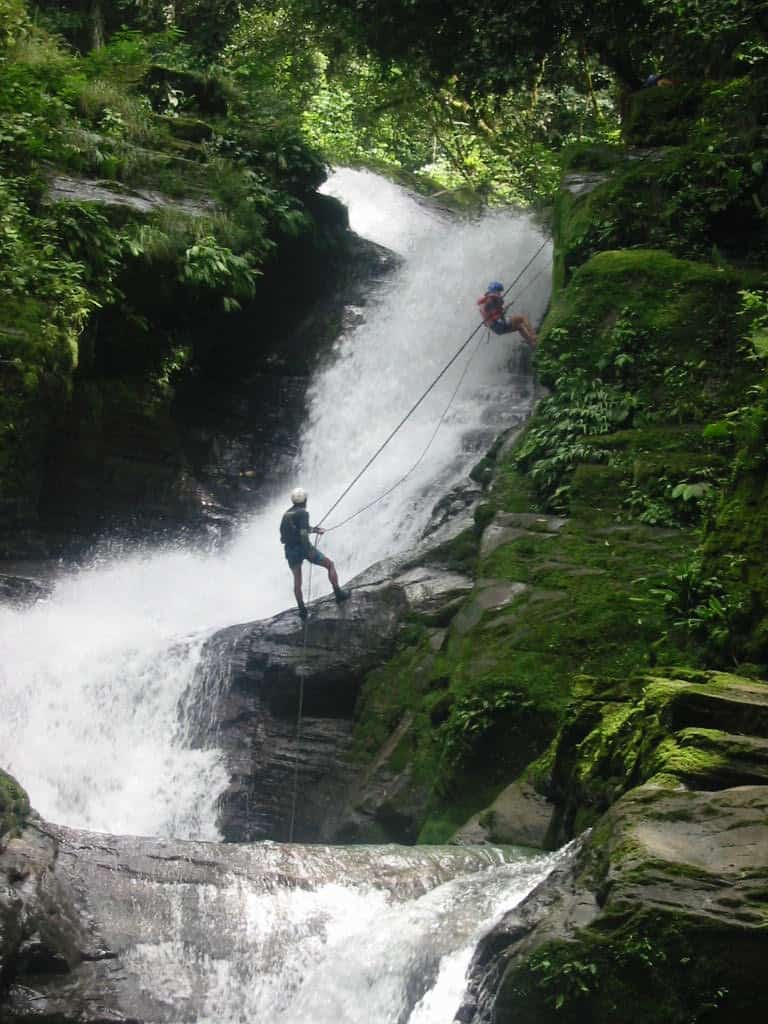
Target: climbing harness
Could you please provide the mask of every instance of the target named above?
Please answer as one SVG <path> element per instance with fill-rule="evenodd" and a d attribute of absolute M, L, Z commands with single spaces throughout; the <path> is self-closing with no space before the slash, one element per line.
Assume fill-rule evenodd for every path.
<path fill-rule="evenodd" d="M 491 334 L 482 320 L 462 344 L 349 484 L 317 523 L 319 527 L 343 500 L 458 359 L 481 329 L 486 328 L 486 340 Z M 411 475 L 427 455 L 465 379 L 478 348 L 478 344 L 469 356 L 457 383 L 426 445 L 416 461 L 405 474 L 384 492 L 340 522 L 325 529 L 325 533 L 338 529 L 345 525 L 386 498 Z M 291 812 L 289 835 L 289 843 L 294 840 L 303 716 L 304 690 L 304 669 L 306 665 L 309 619 L 304 620 L 301 670 L 299 676 L 299 687 Z M 503 293 L 504 297 L 512 290 L 535 261 L 550 240 L 546 239 Z M 514 304 L 520 297 L 544 272 L 543 267 L 505 306 L 505 310 Z M 312 565 L 310 561 L 307 588 L 307 605 L 311 603 Z"/>

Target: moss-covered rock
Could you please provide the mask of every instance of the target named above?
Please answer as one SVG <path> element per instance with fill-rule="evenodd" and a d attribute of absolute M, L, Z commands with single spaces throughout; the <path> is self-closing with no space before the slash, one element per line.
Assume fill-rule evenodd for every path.
<path fill-rule="evenodd" d="M 733 374 L 756 376 L 738 355 L 739 337 L 735 327 L 741 289 L 758 284 L 761 275 L 680 259 L 663 250 L 634 249 L 601 252 L 579 268 L 567 290 L 557 297 L 543 329 L 536 364 L 545 380 L 552 381 L 564 371 L 580 369 L 643 390 L 651 406 L 655 395 L 676 390 L 687 392 L 690 409 L 674 411 L 670 419 L 696 419 L 708 413 L 716 399 L 723 405 L 726 389 L 729 403 L 740 388 Z M 686 376 L 685 384 L 664 378 L 665 371 L 673 367 Z M 724 375 L 722 386 L 717 377 Z"/>
<path fill-rule="evenodd" d="M 765 109 L 768 98 L 768 80 L 764 75 L 752 74 L 721 81 L 706 81 L 679 83 L 670 86 L 640 90 L 632 95 L 622 125 L 624 139 L 632 146 L 679 146 L 690 142 L 692 134 L 702 135 L 714 131 L 729 135 L 735 145 L 753 146 L 759 141 L 761 129 L 760 111 Z"/>
<path fill-rule="evenodd" d="M 557 740 L 547 793 L 559 808 L 548 841 L 555 846 L 593 824 L 624 792 L 647 781 L 661 787 L 709 790 L 768 783 L 768 683 L 720 672 L 672 672 L 667 675 L 644 676 L 619 682 L 582 679 L 572 708 Z"/>
<path fill-rule="evenodd" d="M 323 160 L 305 142 L 294 125 L 270 117 L 239 119 L 237 86 L 221 72 L 151 65 L 151 45 L 137 32 L 81 55 L 67 49 L 40 27 L 32 40 L 16 45 L 4 37 L 0 77 L 0 118 L 24 127 L 4 141 L 0 155 L 0 493 L 0 548 L 10 554 L 60 550 L 44 516 L 61 511 L 44 504 L 60 482 L 45 478 L 63 448 L 69 468 L 79 460 L 76 438 L 90 426 L 76 418 L 88 405 L 88 392 L 135 389 L 132 414 L 143 406 L 152 420 L 161 404 L 167 419 L 174 419 L 174 387 L 204 379 L 208 395 L 225 379 L 241 380 L 294 330 L 318 296 L 326 296 L 350 262 L 346 213 L 338 201 L 315 193 L 325 174 Z M 101 504 L 108 507 L 110 467 L 103 463 L 90 482 L 101 485 Z M 300 309 L 287 298 L 298 279 L 305 301 Z M 166 454 L 160 443 L 151 459 L 162 476 Z M 72 475 L 94 461 L 94 443 Z M 127 454 L 110 450 L 105 436 L 105 458 Z M 92 519 L 77 525 L 84 533 L 92 529 Z M 315 355 L 304 351 L 304 366 Z"/>
<path fill-rule="evenodd" d="M 16 834 L 23 826 L 30 811 L 29 799 L 26 793 L 12 776 L 0 770 L 0 842 L 10 834 Z"/>
<path fill-rule="evenodd" d="M 733 474 L 724 491 L 715 515 L 708 524 L 702 547 L 702 563 L 698 578 L 700 585 L 706 581 L 718 589 L 725 631 L 716 637 L 707 637 L 713 658 L 719 661 L 743 660 L 755 663 L 768 675 L 768 402 L 764 397 L 754 405 L 743 410 L 740 432 L 742 443 L 735 460 Z"/>
<path fill-rule="evenodd" d="M 474 591 L 441 622 L 438 636 L 428 631 L 365 680 L 357 710 L 355 758 L 361 771 L 401 779 L 393 807 L 401 800 L 415 813 L 420 841 L 443 841 L 486 807 L 490 814 L 497 794 L 547 749 L 580 672 L 598 672 L 617 682 L 650 665 L 652 659 L 680 657 L 674 646 L 658 644 L 664 611 L 650 593 L 669 567 L 684 559 L 691 539 L 685 530 L 660 530 L 640 524 L 616 526 L 610 517 L 621 507 L 621 494 L 614 485 L 604 499 L 604 520 L 596 519 L 594 507 L 580 506 L 570 519 L 529 512 L 497 512 L 483 532 Z M 491 507 L 515 505 L 524 492 L 502 459 L 500 476 L 490 495 Z M 395 830 L 388 838 L 408 838 Z"/>
<path fill-rule="evenodd" d="M 764 170 L 767 152 L 760 125 L 768 94 L 768 80 L 755 74 L 729 81 L 644 90 L 635 94 L 624 122 L 625 136 L 636 149 L 578 146 L 567 160 L 564 186 L 556 200 L 554 223 L 556 246 L 554 283 L 556 293 L 568 282 L 574 271 L 592 255 L 602 251 L 640 246 L 663 249 L 678 255 L 722 259 L 723 253 L 739 264 L 765 258 L 768 233 L 765 220 L 755 214 L 768 199 L 768 182 Z"/>
<path fill-rule="evenodd" d="M 630 786 L 651 776 L 667 785 L 717 780 L 717 786 L 762 779 L 761 752 L 753 746 L 723 758 L 722 744 L 698 730 L 727 731 L 726 723 L 694 716 L 686 726 L 666 724 L 664 699 L 636 674 L 660 664 L 703 665 L 709 656 L 703 632 L 689 627 L 698 612 L 688 587 L 698 528 L 731 473 L 737 434 L 730 428 L 718 437 L 707 426 L 713 420 L 732 423 L 731 411 L 761 376 L 740 339 L 740 292 L 763 281 L 761 271 L 682 258 L 674 253 L 702 252 L 701 241 L 713 225 L 674 207 L 681 175 L 710 171 L 703 123 L 689 145 L 674 150 L 637 153 L 609 147 L 572 151 L 556 217 L 555 298 L 536 353 L 538 371 L 555 392 L 541 402 L 526 432 L 511 451 L 498 449 L 477 468 L 484 482 L 494 474 L 477 527 L 484 532 L 478 555 L 470 542 L 461 547 L 462 567 L 478 576 L 478 590 L 457 612 L 436 650 L 408 654 L 367 681 L 359 709 L 359 730 L 370 745 L 361 762 L 396 748 L 401 764 L 430 789 L 420 838 L 442 838 L 458 807 L 492 815 L 495 798 L 528 753 L 541 765 L 552 727 L 566 719 L 558 762 L 526 773 L 543 793 L 559 799 L 562 813 L 553 836 L 571 836 L 593 821 Z M 738 566 L 753 563 L 752 594 L 762 585 L 763 532 L 756 514 Z M 408 739 L 388 746 L 398 722 L 397 702 L 384 714 L 395 685 L 391 672 L 408 686 Z M 563 711 L 584 672 L 595 674 L 610 693 L 577 700 L 575 715 Z M 759 435 L 752 448 L 752 479 L 741 483 L 756 511 L 763 501 Z M 706 88 L 688 97 L 702 116 L 716 108 L 716 93 Z M 739 148 L 754 130 L 754 116 L 729 113 L 739 127 Z M 489 583 L 508 587 L 509 601 L 487 605 Z M 751 597 L 750 628 L 763 620 L 763 599 Z M 740 652 L 760 667 L 763 649 L 753 644 Z M 708 540 L 713 559 L 728 557 L 725 535 L 722 548 Z M 724 506 L 718 516 L 726 532 L 734 527 Z M 702 186 L 705 202 L 717 205 L 715 194 Z M 716 600 L 700 616 L 721 614 Z M 669 102 L 657 91 L 647 104 Z M 679 105 L 686 97 L 667 91 Z M 649 241 L 665 248 L 638 248 Z"/>
<path fill-rule="evenodd" d="M 657 1021 L 667 1024 L 687 1024 L 691 1021 L 760 1021 L 768 1011 L 768 998 L 760 976 L 766 937 L 766 883 L 768 879 L 768 787 L 746 787 L 714 793 L 674 792 L 645 785 L 624 796 L 602 820 L 580 853 L 572 857 L 482 941 L 471 970 L 470 996 L 461 1019 L 491 1019 L 497 1024 L 514 1022 Z"/>

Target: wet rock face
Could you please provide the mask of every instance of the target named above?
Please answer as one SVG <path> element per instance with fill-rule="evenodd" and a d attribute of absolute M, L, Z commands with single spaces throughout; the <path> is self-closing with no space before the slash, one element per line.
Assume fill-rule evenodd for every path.
<path fill-rule="evenodd" d="M 29 605 L 46 596 L 49 591 L 45 585 L 31 578 L 27 577 L 7 574 L 0 572 L 0 604 L 7 604 L 19 606 Z"/>
<path fill-rule="evenodd" d="M 768 995 L 762 979 L 765 949 L 766 884 L 768 880 L 768 786 L 749 786 L 709 793 L 674 791 L 642 785 L 624 796 L 605 816 L 581 850 L 575 851 L 570 864 L 552 875 L 483 939 L 471 967 L 469 993 L 456 1020 L 478 1024 L 546 1024 L 550 1021 L 644 1021 L 662 1019 L 671 1023 L 692 1020 L 763 1021 L 768 1010 Z M 657 1000 L 664 992 L 665 1016 L 659 1018 Z"/>
<path fill-rule="evenodd" d="M 102 206 L 123 206 L 133 211 L 146 214 L 160 210 L 174 210 L 185 215 L 195 217 L 209 215 L 217 211 L 217 205 L 211 198 L 203 198 L 196 200 L 173 199 L 155 190 L 148 189 L 140 190 L 119 186 L 112 182 L 91 179 L 80 176 L 56 175 L 49 181 L 48 202 L 62 202 L 93 203 Z"/>
<path fill-rule="evenodd" d="M 452 849 L 336 849 L 268 844 L 239 846 L 113 836 L 59 828 L 34 816 L 22 833 L 0 847 L 0 1020 L 7 1024 L 37 1019 L 64 1024 L 105 1024 L 110 1021 L 164 1023 L 218 1018 L 205 1010 L 224 994 L 233 1000 L 246 987 L 256 985 L 289 955 L 293 942 L 305 936 L 312 923 L 300 917 L 298 928 L 286 913 L 292 891 L 313 890 L 343 878 L 345 886 L 382 889 L 395 901 L 417 897 L 449 879 L 499 863 L 499 852 Z"/>
<path fill-rule="evenodd" d="M 548 787 L 556 810 L 545 841 L 553 846 L 593 826 L 575 846 L 570 861 L 501 922 L 480 945 L 472 970 L 469 993 L 457 1020 L 479 1024 L 539 1024 L 621 1020 L 629 1024 L 658 1020 L 678 1024 L 693 1020 L 762 1021 L 768 1011 L 768 998 L 760 981 L 764 952 L 768 883 L 768 685 L 763 681 L 715 671 L 681 669 L 616 682 L 582 677 L 557 742 Z M 503 816 L 504 792 L 492 809 L 466 825 L 472 839 L 480 842 Z M 654 1002 L 659 992 L 667 993 L 663 1017 Z M 519 800 L 514 801 L 514 825 L 520 827 Z"/>
<path fill-rule="evenodd" d="M 353 584 L 351 599 L 340 607 L 330 598 L 313 603 L 306 631 L 295 610 L 283 613 L 270 620 L 230 628 L 213 636 L 203 657 L 203 696 L 196 706 L 194 732 L 199 743 L 224 749 L 232 780 L 221 800 L 220 828 L 228 841 L 283 840 L 290 836 L 296 794 L 294 837 L 297 841 L 328 840 L 336 836 L 346 819 L 345 800 L 359 773 L 345 760 L 351 743 L 356 700 L 366 672 L 391 655 L 407 615 L 429 614 L 472 589 L 471 580 L 440 568 L 405 569 L 391 579 L 377 579 L 375 568 Z M 299 736 L 299 704 L 302 708 Z"/>

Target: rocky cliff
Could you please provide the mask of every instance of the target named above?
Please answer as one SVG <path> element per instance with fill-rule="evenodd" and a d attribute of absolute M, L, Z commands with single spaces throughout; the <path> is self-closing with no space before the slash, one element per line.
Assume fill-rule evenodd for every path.
<path fill-rule="evenodd" d="M 697 792 L 646 785 L 636 788 L 616 802 L 591 835 L 573 850 L 570 865 L 557 871 L 482 941 L 471 970 L 470 993 L 455 1020 L 483 1024 L 519 1021 L 760 1021 L 766 1016 L 768 997 L 759 980 L 766 942 L 765 896 L 768 873 L 768 788 L 763 786 Z"/>
<path fill-rule="evenodd" d="M 204 678 L 198 699 L 197 741 L 223 748 L 232 782 L 221 798 L 220 827 L 227 840 L 288 839 L 295 811 L 294 838 L 300 841 L 347 841 L 378 827 L 387 835 L 388 813 L 396 816 L 399 836 L 415 839 L 416 815 L 388 799 L 387 784 L 397 787 L 403 780 L 367 775 L 363 790 L 376 789 L 376 797 L 349 806 L 350 793 L 362 787 L 352 753 L 353 730 L 362 681 L 371 669 L 389 658 L 420 617 L 438 616 L 454 607 L 473 586 L 468 577 L 441 567 L 409 567 L 407 557 L 393 565 L 374 567 L 352 582 L 352 598 L 339 608 L 330 597 L 313 603 L 306 629 L 294 610 L 267 621 L 234 627 L 218 634 L 206 645 L 200 670 Z"/>
<path fill-rule="evenodd" d="M 570 865 L 561 869 L 488 935 L 478 951 L 471 973 L 471 994 L 457 1019 L 476 1022 L 625 1019 L 630 1020 L 759 1020 L 766 1014 L 768 999 L 757 979 L 766 939 L 766 881 L 768 869 L 768 683 L 731 675 L 680 670 L 677 675 L 647 677 L 609 686 L 585 679 L 554 749 L 551 793 L 558 809 L 549 839 L 557 843 L 593 826 L 574 847 Z M 666 992 L 664 1007 L 658 1005 L 657 992 Z"/>

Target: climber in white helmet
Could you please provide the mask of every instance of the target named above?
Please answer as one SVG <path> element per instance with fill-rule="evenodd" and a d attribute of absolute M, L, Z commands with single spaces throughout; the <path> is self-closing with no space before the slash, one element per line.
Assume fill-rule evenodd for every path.
<path fill-rule="evenodd" d="M 296 487 L 291 493 L 292 507 L 283 514 L 280 526 L 280 538 L 285 550 L 285 555 L 294 578 L 294 591 L 300 617 L 305 621 L 308 614 L 303 598 L 302 587 L 302 564 L 305 559 L 311 563 L 321 566 L 327 570 L 337 603 L 342 603 L 350 597 L 349 592 L 340 588 L 337 574 L 334 563 L 309 542 L 309 534 L 323 535 L 323 528 L 310 526 L 309 514 L 306 507 L 307 493 L 302 487 Z"/>

